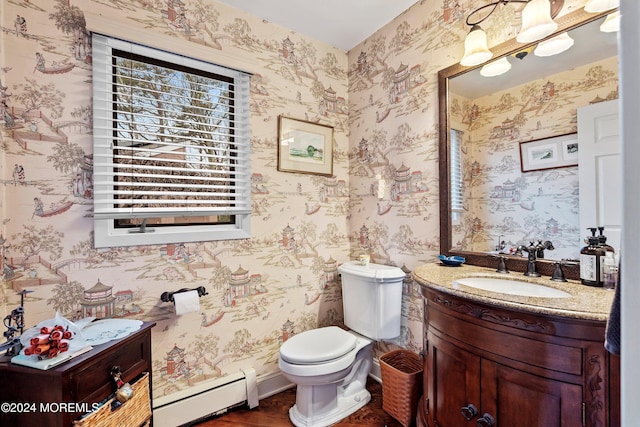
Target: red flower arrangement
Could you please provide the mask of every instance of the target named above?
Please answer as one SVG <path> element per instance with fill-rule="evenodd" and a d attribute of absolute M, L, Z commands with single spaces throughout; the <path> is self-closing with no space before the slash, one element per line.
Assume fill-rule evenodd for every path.
<path fill-rule="evenodd" d="M 52 358 L 61 353 L 68 351 L 69 347 L 69 340 L 73 338 L 73 332 L 67 330 L 62 326 L 56 325 L 52 327 L 44 326 L 40 328 L 40 334 L 30 339 L 30 347 L 25 348 L 24 352 L 24 356 L 37 355 L 39 359 Z"/>

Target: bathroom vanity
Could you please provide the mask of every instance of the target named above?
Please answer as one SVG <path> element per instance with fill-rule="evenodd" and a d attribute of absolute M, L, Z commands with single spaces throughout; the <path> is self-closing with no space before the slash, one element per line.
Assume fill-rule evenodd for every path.
<path fill-rule="evenodd" d="M 619 358 L 607 352 L 604 346 L 605 327 L 613 297 L 613 291 L 585 286 L 576 281 L 554 282 L 547 277 L 529 278 L 520 273 L 500 274 L 493 269 L 473 266 L 448 267 L 438 264 L 426 264 L 415 269 L 412 276 L 420 284 L 424 302 L 424 394 L 418 409 L 418 425 L 433 427 L 479 426 L 610 427 L 619 426 Z M 501 287 L 499 292 L 486 285 L 484 289 L 460 284 L 458 280 L 464 278 L 491 278 L 497 281 L 508 279 L 525 284 L 520 288 L 516 282 L 512 292 Z M 542 294 L 535 294 L 532 285 L 544 286 Z"/>

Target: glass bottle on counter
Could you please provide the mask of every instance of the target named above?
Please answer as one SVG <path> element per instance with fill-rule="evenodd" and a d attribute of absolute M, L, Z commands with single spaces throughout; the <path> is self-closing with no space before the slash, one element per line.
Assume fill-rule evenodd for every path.
<path fill-rule="evenodd" d="M 618 279 L 618 266 L 612 251 L 606 251 L 604 263 L 603 268 L 603 287 L 606 289 L 615 289 Z"/>
<path fill-rule="evenodd" d="M 614 248 L 606 243 L 608 238 L 603 234 L 605 227 L 597 227 L 599 232 L 598 241 L 598 245 L 604 252 L 600 259 L 601 270 L 601 274 L 600 279 L 604 287 L 605 279 L 604 275 L 605 273 L 605 268 L 604 266 L 606 257 L 606 253 L 609 252 L 615 253 Z M 595 236 L 595 231 L 594 234 Z"/>

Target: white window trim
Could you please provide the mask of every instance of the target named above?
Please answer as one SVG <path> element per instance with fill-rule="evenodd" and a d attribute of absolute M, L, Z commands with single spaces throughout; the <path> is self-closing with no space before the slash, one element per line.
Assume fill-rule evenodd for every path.
<path fill-rule="evenodd" d="M 126 246 L 147 245 L 240 239 L 251 237 L 251 213 L 241 214 L 235 213 L 235 224 L 187 225 L 173 227 L 169 226 L 157 227 L 147 226 L 143 232 L 137 232 L 126 229 L 115 228 L 113 219 L 94 219 L 94 244 L 95 248 Z M 169 62 L 185 64 L 190 66 L 199 61 L 131 43 L 105 36 L 94 34 L 111 48 L 129 51 Z M 245 84 L 245 93 L 236 99 L 236 113 L 245 114 L 248 122 L 249 116 L 249 85 Z M 96 108 L 96 103 L 110 103 L 111 99 L 98 99 L 94 94 L 94 114 L 100 108 Z M 96 67 L 100 67 L 100 61 L 96 60 L 96 50 L 94 47 L 94 57 L 93 66 L 95 75 Z M 224 68 L 207 63 L 209 70 L 216 68 L 218 73 Z M 104 124 L 99 117 L 94 116 L 94 126 Z M 251 190 L 249 184 L 246 196 L 250 207 Z M 236 138 L 249 138 L 248 128 L 245 135 L 236 134 Z M 251 153 L 245 153 L 248 162 Z M 99 84 L 95 78 L 94 85 Z M 106 118 L 107 122 L 112 119 Z"/>
<path fill-rule="evenodd" d="M 211 61 L 211 58 L 216 58 L 216 63 L 222 66 L 242 71 L 252 75 L 262 71 L 253 58 L 235 54 L 231 51 L 221 50 L 198 43 L 186 41 L 178 36 L 173 36 L 139 27 L 135 27 L 123 20 L 111 16 L 107 16 L 90 10 L 84 10 L 87 30 L 93 33 L 101 34 L 112 38 L 126 40 L 140 45 L 170 52 L 188 52 L 190 58 L 197 59 L 207 62 Z"/>
<path fill-rule="evenodd" d="M 147 227 L 147 232 L 143 233 L 129 232 L 130 229 L 117 229 L 113 227 L 113 220 L 94 220 L 94 239 L 96 248 L 108 247 L 164 244 L 169 243 L 180 243 L 204 241 L 229 240 L 250 238 L 251 215 L 235 215 L 236 223 L 225 225 L 194 225 L 175 227 Z"/>

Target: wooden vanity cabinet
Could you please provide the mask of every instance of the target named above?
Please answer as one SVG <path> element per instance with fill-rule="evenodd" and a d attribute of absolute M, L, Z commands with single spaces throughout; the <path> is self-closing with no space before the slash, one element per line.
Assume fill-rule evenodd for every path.
<path fill-rule="evenodd" d="M 418 424 L 433 427 L 489 426 L 512 427 L 613 427 L 619 425 L 619 365 L 603 347 L 605 324 L 601 322 L 536 314 L 494 306 L 457 297 L 423 287 L 425 324 L 425 345 L 424 394 L 418 414 Z"/>

